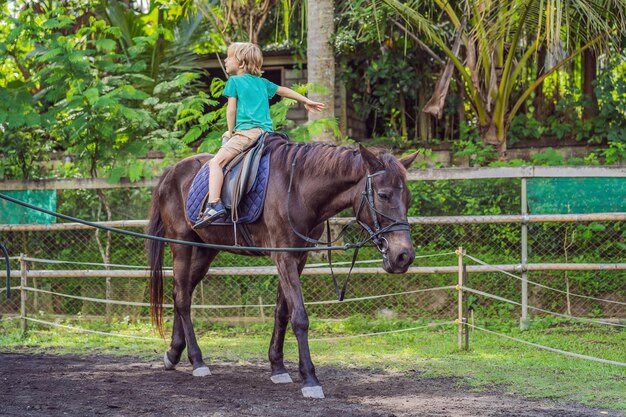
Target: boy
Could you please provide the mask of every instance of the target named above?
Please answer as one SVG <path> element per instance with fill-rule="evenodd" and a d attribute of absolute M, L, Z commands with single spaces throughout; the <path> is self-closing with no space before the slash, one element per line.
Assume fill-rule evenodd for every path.
<path fill-rule="evenodd" d="M 230 75 L 222 94 L 228 98 L 226 117 L 228 129 L 222 137 L 222 146 L 217 153 L 209 162 L 209 195 L 206 209 L 193 228 L 197 229 L 225 216 L 226 212 L 220 198 L 223 181 L 223 168 L 235 157 L 253 144 L 264 131 L 272 131 L 273 127 L 269 111 L 269 99 L 276 94 L 304 103 L 306 110 L 319 112 L 326 106 L 320 102 L 315 102 L 286 87 L 279 86 L 261 77 L 261 68 L 263 60 L 261 50 L 257 45 L 250 43 L 232 43 L 228 49 L 228 55 L 225 61 L 226 72 Z"/>

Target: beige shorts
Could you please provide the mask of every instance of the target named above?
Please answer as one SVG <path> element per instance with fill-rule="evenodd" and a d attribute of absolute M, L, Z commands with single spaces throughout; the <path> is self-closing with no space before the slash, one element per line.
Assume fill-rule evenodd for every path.
<path fill-rule="evenodd" d="M 263 132 L 263 130 L 259 128 L 253 128 L 251 129 L 235 131 L 230 138 L 223 137 L 222 142 L 222 148 L 234 154 L 239 154 L 241 153 L 255 143 L 258 138 Z"/>

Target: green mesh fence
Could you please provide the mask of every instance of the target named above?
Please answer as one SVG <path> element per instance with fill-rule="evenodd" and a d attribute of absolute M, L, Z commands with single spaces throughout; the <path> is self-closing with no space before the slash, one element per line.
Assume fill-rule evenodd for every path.
<path fill-rule="evenodd" d="M 626 212 L 626 178 L 530 178 L 528 182 L 528 195 L 529 213 L 534 214 L 574 214 L 616 212 Z"/>

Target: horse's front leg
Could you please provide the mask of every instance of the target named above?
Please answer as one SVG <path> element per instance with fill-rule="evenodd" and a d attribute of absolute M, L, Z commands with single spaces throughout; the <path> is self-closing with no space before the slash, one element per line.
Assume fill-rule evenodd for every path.
<path fill-rule="evenodd" d="M 273 256 L 279 273 L 280 281 L 280 286 L 287 305 L 288 312 L 295 335 L 297 339 L 299 352 L 299 371 L 303 385 L 302 392 L 305 397 L 318 398 L 324 398 L 323 390 L 315 373 L 315 368 L 312 362 L 308 342 L 309 319 L 304 304 L 300 282 L 300 277 L 299 258 L 291 254 L 278 254 Z M 281 334 L 275 330 L 275 336 Z"/>
<path fill-rule="evenodd" d="M 189 362 L 193 365 L 193 376 L 203 376 L 210 375 L 210 371 L 202 359 L 202 354 L 196 339 L 191 318 L 191 304 L 193 291 L 206 273 L 217 252 L 213 250 L 180 245 L 172 245 L 174 281 L 173 291 L 174 309 L 174 325 L 170 349 L 165 355 L 164 360 L 166 369 L 173 369 L 180 359 L 183 350 L 187 344 Z"/>

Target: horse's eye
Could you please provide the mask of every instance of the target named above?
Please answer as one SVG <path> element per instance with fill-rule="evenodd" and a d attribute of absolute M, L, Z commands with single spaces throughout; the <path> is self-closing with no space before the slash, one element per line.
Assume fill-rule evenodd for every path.
<path fill-rule="evenodd" d="M 385 192 L 378 192 L 377 194 L 380 199 L 380 200 L 385 201 L 389 201 L 390 199 L 390 194 Z"/>

